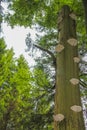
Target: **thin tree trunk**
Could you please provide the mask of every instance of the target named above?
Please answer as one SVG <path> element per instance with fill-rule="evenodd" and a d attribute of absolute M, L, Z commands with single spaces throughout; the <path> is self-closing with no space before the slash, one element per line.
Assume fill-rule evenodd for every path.
<path fill-rule="evenodd" d="M 85 18 L 86 30 L 86 34 L 87 32 L 87 0 L 82 0 L 84 8 Z"/>
<path fill-rule="evenodd" d="M 66 4 L 62 9 L 59 14 L 58 23 L 59 31 L 60 29 L 59 36 L 60 42 L 57 46 L 56 48 L 57 54 L 57 61 L 56 59 L 57 64 L 56 81 L 56 87 L 55 102 L 55 106 L 54 125 L 54 130 L 85 130 L 83 117 L 81 104 L 79 84 L 79 78 L 78 63 L 76 62 L 79 62 L 78 53 L 78 48 L 76 42 L 77 42 L 76 37 L 76 28 L 75 21 L 76 17 L 72 14 L 72 16 L 70 15 L 71 13 L 69 8 Z M 71 81 L 74 79 L 74 80 L 72 83 Z M 74 42 L 71 41 L 75 40 L 74 41 Z M 74 59 L 76 58 L 77 60 Z M 70 45 L 71 44 L 73 45 Z"/>

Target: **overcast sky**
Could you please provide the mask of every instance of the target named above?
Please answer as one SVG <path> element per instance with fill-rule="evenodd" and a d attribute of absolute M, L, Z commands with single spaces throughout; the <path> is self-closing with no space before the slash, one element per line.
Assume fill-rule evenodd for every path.
<path fill-rule="evenodd" d="M 5 41 L 6 42 L 7 48 L 9 48 L 13 47 L 15 53 L 15 57 L 17 57 L 21 54 L 23 54 L 29 63 L 31 62 L 32 65 L 33 63 L 33 61 L 31 57 L 29 57 L 28 52 L 25 52 L 26 47 L 27 49 L 25 41 L 26 36 L 30 31 L 33 39 L 35 36 L 35 32 L 32 30 L 28 28 L 26 29 L 23 27 L 16 27 L 13 29 L 9 26 L 6 25 L 8 24 L 3 24 L 3 33 Z"/>

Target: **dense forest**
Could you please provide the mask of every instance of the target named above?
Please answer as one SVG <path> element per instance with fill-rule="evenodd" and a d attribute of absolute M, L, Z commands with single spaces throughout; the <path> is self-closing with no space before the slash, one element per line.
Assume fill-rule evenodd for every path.
<path fill-rule="evenodd" d="M 5 42 L 4 37 L 0 38 L 0 130 L 86 130 L 87 118 L 87 56 L 87 0 L 0 0 L 0 34 L 3 30 L 2 23 L 5 22 L 13 28 L 16 26 L 24 26 L 25 28 L 29 27 L 32 29 L 36 30 L 36 35 L 35 39 L 32 39 L 31 32 L 28 33 L 25 40 L 25 43 L 27 47 L 26 53 L 30 53 L 35 62 L 35 66 L 29 66 L 27 61 L 25 59 L 23 55 L 17 58 L 16 59 L 13 48 L 9 49 L 8 50 Z M 5 12 L 2 3 L 7 4 L 7 12 Z"/>

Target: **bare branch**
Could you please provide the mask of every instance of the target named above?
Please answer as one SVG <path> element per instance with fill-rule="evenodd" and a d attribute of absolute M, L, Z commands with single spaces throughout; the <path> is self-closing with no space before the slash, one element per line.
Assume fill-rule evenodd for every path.
<path fill-rule="evenodd" d="M 53 53 L 50 51 L 38 45 L 34 44 L 34 46 L 43 51 L 47 53 L 52 57 L 53 61 L 53 63 L 56 63 L 56 59 Z"/>
<path fill-rule="evenodd" d="M 87 84 L 84 82 L 80 80 L 80 85 L 86 89 L 87 89 Z"/>
<path fill-rule="evenodd" d="M 87 73 L 81 73 L 79 76 L 81 77 L 82 76 L 87 76 Z"/>

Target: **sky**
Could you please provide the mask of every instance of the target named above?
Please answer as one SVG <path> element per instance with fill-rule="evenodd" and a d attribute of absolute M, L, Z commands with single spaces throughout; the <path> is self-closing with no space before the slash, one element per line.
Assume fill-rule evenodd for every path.
<path fill-rule="evenodd" d="M 25 52 L 25 50 L 27 47 L 26 46 L 25 39 L 28 33 L 30 32 L 33 39 L 35 38 L 35 31 L 31 30 L 33 29 L 26 28 L 26 29 L 23 27 L 19 27 L 17 26 L 13 29 L 5 23 L 3 23 L 2 27 L 4 39 L 6 43 L 8 49 L 12 48 L 13 47 L 15 53 L 15 57 L 19 57 L 19 55 L 23 54 L 25 58 L 29 63 L 31 65 L 35 64 L 34 63 L 33 58 L 29 56 L 29 52 Z"/>

